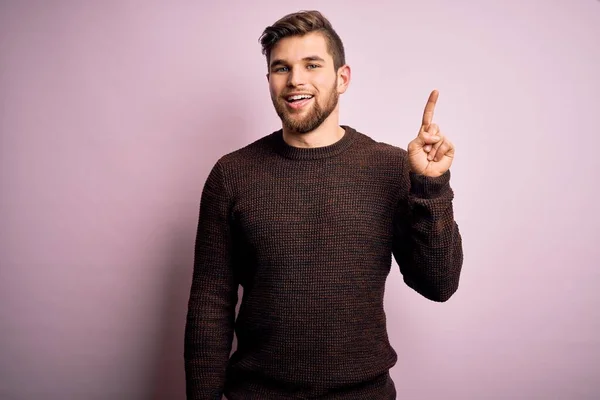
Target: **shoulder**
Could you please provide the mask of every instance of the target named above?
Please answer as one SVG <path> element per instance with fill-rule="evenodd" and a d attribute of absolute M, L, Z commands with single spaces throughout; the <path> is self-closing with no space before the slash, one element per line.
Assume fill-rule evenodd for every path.
<path fill-rule="evenodd" d="M 229 172 L 233 172 L 237 170 L 242 171 L 246 170 L 254 165 L 259 164 L 273 155 L 272 143 L 276 132 L 272 132 L 236 150 L 224 154 L 218 158 L 216 164 L 225 171 Z"/>
<path fill-rule="evenodd" d="M 385 164 L 390 163 L 399 165 L 403 163 L 408 155 L 406 149 L 392 144 L 376 140 L 372 137 L 362 132 L 357 131 L 358 141 L 357 152 L 371 161 L 379 164 L 381 163 Z"/>
<path fill-rule="evenodd" d="M 209 177 L 214 176 L 213 181 L 218 181 L 223 189 L 230 194 L 235 193 L 241 188 L 255 183 L 258 177 L 263 175 L 266 168 L 273 163 L 274 156 L 273 143 L 277 131 L 265 135 L 254 141 L 242 147 L 230 152 L 220 155 L 212 165 Z"/>

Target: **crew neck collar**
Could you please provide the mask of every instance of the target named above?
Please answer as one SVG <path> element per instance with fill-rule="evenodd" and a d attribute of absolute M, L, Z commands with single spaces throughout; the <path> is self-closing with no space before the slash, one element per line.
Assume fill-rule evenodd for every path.
<path fill-rule="evenodd" d="M 327 158 L 338 155 L 348 149 L 356 139 L 357 133 L 353 128 L 345 125 L 340 125 L 345 131 L 344 135 L 337 141 L 330 145 L 312 148 L 304 148 L 292 146 L 285 142 L 283 138 L 283 130 L 281 129 L 273 133 L 275 145 L 278 152 L 284 157 L 297 160 L 311 160 Z"/>

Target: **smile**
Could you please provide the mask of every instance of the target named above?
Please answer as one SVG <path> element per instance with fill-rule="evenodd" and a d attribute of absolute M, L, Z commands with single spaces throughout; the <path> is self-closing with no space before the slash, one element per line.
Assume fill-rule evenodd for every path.
<path fill-rule="evenodd" d="M 303 94 L 299 95 L 294 95 L 286 97 L 286 102 L 288 106 L 294 109 L 298 109 L 303 107 L 309 103 L 313 98 L 314 96 L 307 94 Z"/>

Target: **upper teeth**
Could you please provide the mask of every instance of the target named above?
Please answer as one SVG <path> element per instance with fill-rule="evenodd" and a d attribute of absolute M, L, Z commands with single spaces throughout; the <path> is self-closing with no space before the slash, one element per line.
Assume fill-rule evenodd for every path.
<path fill-rule="evenodd" d="M 298 100 L 306 98 L 310 98 L 313 96 L 309 95 L 296 95 L 288 98 L 288 100 Z"/>

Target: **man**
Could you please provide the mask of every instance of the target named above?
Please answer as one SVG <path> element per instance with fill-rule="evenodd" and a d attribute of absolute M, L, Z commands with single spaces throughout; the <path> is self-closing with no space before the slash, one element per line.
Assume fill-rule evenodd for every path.
<path fill-rule="evenodd" d="M 448 300 L 457 289 L 463 260 L 461 237 L 453 215 L 449 168 L 454 156 L 454 146 L 432 120 L 438 93 L 433 91 L 426 105 L 420 130 L 406 150 L 378 142 L 348 126 L 339 125 L 338 97 L 347 90 L 351 76 L 340 38 L 321 14 L 315 11 L 290 14 L 264 30 L 261 40 L 268 67 L 267 79 L 274 106 L 283 128 L 219 159 L 208 176 L 201 198 L 193 277 L 185 335 L 185 362 L 188 399 L 220 399 L 223 394 L 230 400 L 253 399 L 396 399 L 396 390 L 388 372 L 398 359 L 388 340 L 383 304 L 385 283 L 394 255 L 406 284 L 425 298 L 441 302 Z M 244 289 L 237 321 L 235 317 L 238 284 Z M 234 327 L 238 341 L 238 349 L 230 356 Z"/>

